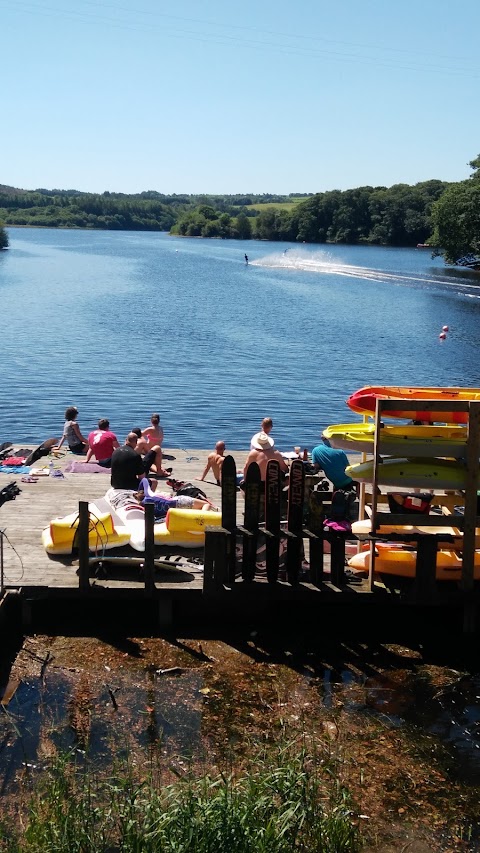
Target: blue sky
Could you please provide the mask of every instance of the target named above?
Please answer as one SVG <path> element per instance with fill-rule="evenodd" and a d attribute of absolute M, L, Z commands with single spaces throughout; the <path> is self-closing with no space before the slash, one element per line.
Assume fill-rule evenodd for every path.
<path fill-rule="evenodd" d="M 2 129 L 0 148 L 0 183 L 31 189 L 40 187 L 129 193 L 152 189 L 166 193 L 318 192 L 367 185 L 413 184 L 433 177 L 452 182 L 469 177 L 468 162 L 480 153 L 479 52 L 480 6 L 477 0 L 363 0 L 241 0 L 182 0 L 176 3 L 151 0 L 0 0 L 2 39 Z"/>

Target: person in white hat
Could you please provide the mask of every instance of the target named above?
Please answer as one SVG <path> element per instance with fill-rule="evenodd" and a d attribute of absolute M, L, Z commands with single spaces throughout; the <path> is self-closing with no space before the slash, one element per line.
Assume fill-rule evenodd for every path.
<path fill-rule="evenodd" d="M 244 476 L 245 478 L 249 466 L 255 461 L 259 466 L 262 481 L 265 481 L 267 464 L 270 459 L 275 459 L 279 461 L 281 471 L 285 473 L 288 471 L 288 467 L 282 455 L 279 451 L 274 449 L 274 440 L 265 432 L 261 432 L 252 437 L 252 443 L 253 447 L 250 451 L 247 458 L 244 469 Z"/>
<path fill-rule="evenodd" d="M 260 432 L 258 432 L 252 437 L 250 445 L 250 449 L 255 449 L 256 441 L 260 433 L 264 433 L 268 435 L 271 433 L 273 426 L 273 421 L 271 417 L 266 417 L 262 420 Z"/>

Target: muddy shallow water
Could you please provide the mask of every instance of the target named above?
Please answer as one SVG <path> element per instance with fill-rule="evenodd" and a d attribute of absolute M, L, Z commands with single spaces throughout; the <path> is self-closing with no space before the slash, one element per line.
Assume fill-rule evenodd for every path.
<path fill-rule="evenodd" d="M 423 648 L 352 643 L 306 644 L 300 640 L 274 639 L 255 633 L 219 640 L 106 637 L 102 639 L 37 636 L 26 638 L 10 663 L 5 663 L 1 687 L 0 746 L 0 793 L 10 804 L 21 797 L 57 754 L 70 749 L 102 771 L 124 756 L 139 767 L 154 759 L 165 775 L 238 765 L 258 747 L 285 738 L 312 737 L 335 758 L 338 778 L 352 793 L 357 809 L 354 816 L 375 850 L 398 846 L 424 843 L 434 850 L 478 850 L 476 832 L 480 809 L 476 802 L 480 777 L 480 677 L 451 657 L 442 662 Z"/>

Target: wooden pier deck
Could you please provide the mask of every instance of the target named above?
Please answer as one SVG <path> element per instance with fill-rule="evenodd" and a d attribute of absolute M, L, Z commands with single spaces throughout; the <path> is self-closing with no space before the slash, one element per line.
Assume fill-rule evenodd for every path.
<path fill-rule="evenodd" d="M 110 472 L 106 473 L 64 473 L 64 479 L 41 475 L 36 483 L 21 483 L 22 474 L 0 474 L 0 488 L 15 480 L 22 491 L 14 501 L 9 501 L 0 507 L 0 529 L 5 531 L 3 549 L 4 589 L 76 589 L 79 583 L 77 573 L 78 557 L 50 556 L 46 553 L 41 541 L 42 530 L 49 525 L 51 520 L 78 511 L 79 501 L 93 501 L 103 497 L 110 486 Z M 165 460 L 165 465 L 172 468 L 172 477 L 199 486 L 217 507 L 221 501 L 221 490 L 214 481 L 210 471 L 205 482 L 197 482 L 205 467 L 209 450 L 187 449 L 165 449 L 166 455 L 175 459 Z M 139 570 L 129 571 L 109 572 L 108 585 L 132 589 L 144 587 Z M 55 467 L 63 471 L 69 463 L 80 458 L 68 452 L 59 458 L 43 457 L 34 467 L 48 470 L 49 459 L 54 458 Z M 155 555 L 178 555 L 202 557 L 203 549 L 155 548 Z M 157 577 L 160 583 L 179 585 L 180 577 L 175 580 L 172 572 L 165 572 Z M 128 546 L 107 552 L 108 554 L 142 556 Z M 182 585 L 201 588 L 201 578 L 193 579 L 190 575 Z M 234 452 L 236 463 L 243 467 L 247 452 Z M 159 480 L 161 490 L 174 495 L 164 481 Z M 239 501 L 239 522 L 241 519 L 241 506 Z M 103 584 L 100 578 L 94 582 Z"/>
<path fill-rule="evenodd" d="M 80 624 L 101 624 L 107 601 L 109 617 L 121 619 L 137 613 L 141 631 L 143 613 L 153 613 L 153 622 L 168 628 L 178 618 L 183 624 L 198 621 L 203 625 L 245 623 L 261 614 L 281 625 L 285 619 L 291 624 L 309 615 L 313 623 L 326 624 L 326 618 L 335 621 L 338 607 L 342 607 L 344 628 L 354 624 L 349 615 L 366 609 L 388 625 L 390 608 L 398 612 L 399 605 L 423 603 L 418 600 L 407 600 L 397 591 L 377 583 L 372 590 L 367 581 L 353 585 L 345 582 L 332 583 L 329 554 L 325 555 L 322 583 L 301 582 L 292 586 L 283 580 L 271 585 L 263 576 L 247 582 L 238 577 L 231 591 L 221 585 L 205 594 L 203 571 L 204 549 L 155 547 L 155 557 L 199 563 L 194 569 L 175 567 L 169 569 L 155 567 L 154 584 L 148 589 L 142 566 L 108 564 L 96 573 L 91 565 L 89 587 L 81 589 L 78 555 L 52 557 L 45 552 L 41 539 L 41 532 L 52 520 L 78 511 L 80 501 L 95 501 L 102 498 L 110 486 L 110 471 L 103 473 L 65 473 L 63 478 L 40 476 L 36 483 L 22 482 L 22 474 L 0 474 L 0 488 L 15 480 L 22 491 L 14 500 L 0 506 L 0 530 L 4 531 L 3 544 L 3 588 L 7 597 L 12 595 L 22 603 L 21 623 L 28 629 L 36 602 L 53 613 L 52 622 L 56 627 L 60 619 L 68 621 L 75 608 L 81 613 Z M 222 493 L 210 473 L 205 482 L 197 482 L 205 467 L 209 450 L 189 449 L 165 449 L 165 465 L 172 468 L 172 478 L 199 485 L 216 506 L 221 507 Z M 444 595 L 443 588 L 425 605 L 461 605 L 464 599 L 459 591 Z M 127 556 L 141 558 L 141 554 L 126 546 L 108 552 L 105 556 Z M 62 471 L 78 458 L 67 452 L 53 463 Z M 237 495 L 237 526 L 243 526 L 244 502 L 242 492 Z M 239 470 L 243 468 L 248 451 L 230 451 Z M 48 470 L 49 457 L 44 457 L 34 466 Z M 171 491 L 164 481 L 160 481 L 162 491 Z M 304 541 L 307 557 L 309 544 L 308 536 Z"/>

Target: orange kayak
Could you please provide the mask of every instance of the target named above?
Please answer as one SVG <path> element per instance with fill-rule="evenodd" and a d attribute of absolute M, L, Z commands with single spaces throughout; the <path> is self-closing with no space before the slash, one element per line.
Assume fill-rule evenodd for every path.
<path fill-rule="evenodd" d="M 425 387 L 377 386 L 365 386 L 352 394 L 346 401 L 350 409 L 361 414 L 375 415 L 377 399 L 392 400 L 406 400 L 410 403 L 418 401 L 418 408 L 414 410 L 407 409 L 403 411 L 387 412 L 382 413 L 382 417 L 390 417 L 424 421 L 428 423 L 438 422 L 443 423 L 468 423 L 468 412 L 446 412 L 424 411 L 421 405 L 421 401 L 428 401 L 437 400 L 459 402 L 480 401 L 480 388 L 442 387 Z"/>
<path fill-rule="evenodd" d="M 374 565 L 376 573 L 413 578 L 416 574 L 416 563 L 417 555 L 415 550 L 404 548 L 399 544 L 385 543 L 376 543 L 376 550 L 377 554 Z M 462 555 L 454 550 L 442 550 L 437 551 L 436 576 L 437 581 L 446 581 L 450 580 L 457 581 L 461 580 L 462 564 Z M 368 571 L 370 564 L 370 550 L 359 553 L 348 560 L 348 566 L 356 570 Z M 480 552 L 476 550 L 474 560 L 474 580 L 480 579 Z"/>

